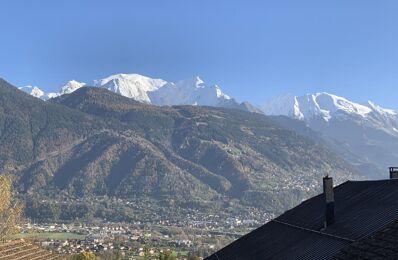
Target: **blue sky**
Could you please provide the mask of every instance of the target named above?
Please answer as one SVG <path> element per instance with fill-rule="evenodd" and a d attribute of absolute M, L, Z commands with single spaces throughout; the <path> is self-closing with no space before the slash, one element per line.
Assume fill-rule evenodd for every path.
<path fill-rule="evenodd" d="M 85 81 L 101 78 L 116 73 L 137 73 L 173 81 L 199 75 L 207 82 L 219 84 L 225 92 L 241 101 L 248 100 L 257 104 L 273 96 L 287 93 L 299 95 L 311 92 L 326 91 L 358 101 L 372 100 L 383 106 L 398 109 L 398 15 L 398 1 L 354 0 L 231 1 L 213 0 L 188 1 L 118 0 L 107 1 L 73 0 L 61 1 L 47 0 L 5 0 L 0 2 L 0 76 L 19 86 L 30 84 L 38 86 L 46 90 L 54 90 L 70 79 Z"/>

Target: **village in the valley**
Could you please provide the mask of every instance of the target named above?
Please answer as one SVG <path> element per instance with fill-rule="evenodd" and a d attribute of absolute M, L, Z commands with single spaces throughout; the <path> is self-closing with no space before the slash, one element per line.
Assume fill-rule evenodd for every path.
<path fill-rule="evenodd" d="M 163 220 L 150 224 L 140 222 L 130 223 L 108 223 L 102 222 L 97 224 L 87 223 L 27 223 L 23 224 L 19 238 L 29 239 L 38 246 L 58 254 L 71 255 L 89 251 L 100 255 L 109 252 L 117 253 L 128 259 L 136 259 L 147 256 L 156 256 L 165 251 L 173 251 L 177 256 L 182 257 L 195 254 L 201 256 L 205 255 L 216 250 L 226 243 L 232 241 L 256 227 L 261 225 L 260 220 L 248 219 L 243 216 L 224 218 L 218 215 L 190 215 L 182 222 L 175 222 Z"/>

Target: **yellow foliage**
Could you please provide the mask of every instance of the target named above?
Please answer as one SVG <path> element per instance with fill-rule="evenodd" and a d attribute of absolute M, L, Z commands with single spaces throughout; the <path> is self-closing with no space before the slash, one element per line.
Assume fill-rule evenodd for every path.
<path fill-rule="evenodd" d="M 75 260 L 95 260 L 96 258 L 96 256 L 91 252 L 83 252 L 81 253 L 71 259 Z"/>
<path fill-rule="evenodd" d="M 4 175 L 0 175 L 0 241 L 4 241 L 8 236 L 17 232 L 18 223 L 19 223 L 22 210 L 21 204 L 12 201 L 12 180 L 10 176 Z"/>

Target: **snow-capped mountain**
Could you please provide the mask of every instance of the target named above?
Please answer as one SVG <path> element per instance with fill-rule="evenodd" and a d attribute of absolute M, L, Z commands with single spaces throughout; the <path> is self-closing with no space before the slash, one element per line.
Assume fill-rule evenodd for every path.
<path fill-rule="evenodd" d="M 32 86 L 28 85 L 29 86 L 19 87 L 18 89 L 27 93 L 37 98 L 39 98 L 43 100 L 47 100 L 51 98 L 55 97 L 59 95 L 58 93 L 46 93 L 36 86 Z"/>
<path fill-rule="evenodd" d="M 310 124 L 314 120 L 322 119 L 325 123 L 330 121 L 332 119 L 341 119 L 349 117 L 354 118 L 361 121 L 369 126 L 375 127 L 394 135 L 398 134 L 398 113 L 393 110 L 383 108 L 370 101 L 363 104 L 350 101 L 345 98 L 324 92 L 324 93 L 309 94 L 302 96 L 290 96 L 288 95 L 275 98 L 265 103 L 262 107 L 262 109 L 266 115 L 283 115 L 304 121 Z"/>
<path fill-rule="evenodd" d="M 391 115 L 397 115 L 394 111 L 382 108 L 369 101 L 368 103 L 364 105 L 350 101 L 342 97 L 327 93 L 308 94 L 303 96 L 292 96 L 288 95 L 275 98 L 264 104 L 262 108 L 265 113 L 271 115 L 285 115 L 299 119 L 306 120 L 316 116 L 321 116 L 326 122 L 337 112 L 344 112 L 348 114 L 361 116 L 364 117 L 372 112 L 376 112 Z"/>
<path fill-rule="evenodd" d="M 398 163 L 398 113 L 390 109 L 386 109 L 379 106 L 370 101 L 362 104 L 350 101 L 342 97 L 327 93 L 318 93 L 301 96 L 283 96 L 275 98 L 265 103 L 262 107 L 262 109 L 266 115 L 282 115 L 297 119 L 305 122 L 307 126 L 319 133 L 334 149 L 350 161 L 358 168 L 362 171 L 368 171 L 367 174 L 373 177 L 385 177 L 387 167 L 394 165 Z"/>
<path fill-rule="evenodd" d="M 18 89 L 23 91 L 33 96 L 38 98 L 42 98 L 45 94 L 41 89 L 36 86 L 32 86 L 28 85 L 29 86 L 19 87 Z"/>
<path fill-rule="evenodd" d="M 222 106 L 225 100 L 230 100 L 231 98 L 222 92 L 220 88 L 216 85 L 206 85 L 205 82 L 198 77 L 179 81 L 175 83 L 166 81 L 161 79 L 154 79 L 137 74 L 118 74 L 99 80 L 95 80 L 93 85 L 97 87 L 101 87 L 122 95 L 139 101 L 161 106 L 166 105 L 197 105 Z"/>
<path fill-rule="evenodd" d="M 29 85 L 27 86 L 17 88 L 37 98 L 39 98 L 43 100 L 47 100 L 51 98 L 57 97 L 64 94 L 67 94 L 71 93 L 81 87 L 85 85 L 85 83 L 74 81 L 76 80 L 72 80 L 68 82 L 65 85 L 61 86 L 58 92 L 52 92 L 46 93 L 38 87 L 36 86 L 32 86 Z"/>
<path fill-rule="evenodd" d="M 157 90 L 163 86 L 167 84 L 167 81 L 160 79 L 154 79 L 144 76 L 137 74 L 116 74 L 103 79 L 98 80 L 94 80 L 93 86 L 105 88 L 109 90 L 119 94 L 136 100 L 141 102 L 152 103 L 148 96 L 148 92 L 152 92 Z"/>
<path fill-rule="evenodd" d="M 232 99 L 228 95 L 224 94 L 221 90 L 217 85 L 206 85 L 199 77 L 195 77 L 187 80 L 178 81 L 177 83 L 168 83 L 163 86 L 157 90 L 149 93 L 151 103 L 158 105 L 198 105 L 217 106 L 221 106 L 224 101 Z"/>
<path fill-rule="evenodd" d="M 73 80 L 70 81 L 65 84 L 65 85 L 60 88 L 59 95 L 68 94 L 69 94 L 82 87 L 86 85 L 86 83 L 80 82 Z"/>
<path fill-rule="evenodd" d="M 45 93 L 38 88 L 32 89 L 25 87 L 24 91 L 39 98 L 46 100 L 49 98 L 71 93 L 79 88 L 87 85 L 91 86 L 104 88 L 124 96 L 134 99 L 138 101 L 160 106 L 167 105 L 202 105 L 234 108 L 261 113 L 261 111 L 247 102 L 241 103 L 236 102 L 234 99 L 223 93 L 219 86 L 215 85 L 208 85 L 198 77 L 196 77 L 186 80 L 182 80 L 175 83 L 166 81 L 161 79 L 155 79 L 137 74 L 116 74 L 99 80 L 95 80 L 90 84 L 79 82 L 74 80 L 70 81 L 60 88 L 57 93 Z"/>

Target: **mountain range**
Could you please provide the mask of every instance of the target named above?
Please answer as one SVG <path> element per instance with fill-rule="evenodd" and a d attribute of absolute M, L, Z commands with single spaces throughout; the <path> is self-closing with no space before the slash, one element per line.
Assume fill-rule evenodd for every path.
<path fill-rule="evenodd" d="M 370 178 L 385 178 L 387 166 L 395 165 L 398 161 L 398 112 L 383 108 L 370 101 L 360 104 L 339 96 L 327 93 L 319 93 L 296 96 L 287 95 L 274 98 L 258 107 L 246 102 L 240 103 L 226 94 L 216 85 L 207 85 L 198 77 L 173 83 L 160 79 L 154 79 L 137 74 L 116 74 L 100 80 L 95 80 L 89 84 L 78 82 L 73 80 L 62 86 L 57 93 L 45 93 L 37 87 L 26 86 L 20 89 L 34 96 L 45 100 L 66 94 L 88 85 L 106 89 L 137 101 L 160 106 L 187 105 L 207 106 L 233 108 L 275 116 L 284 116 L 304 122 L 305 126 L 312 130 L 312 134 L 307 137 L 317 141 L 321 140 L 335 152 L 350 162 L 352 166 Z M 304 128 L 308 135 L 308 129 L 303 127 L 299 124 L 278 117 L 274 119 L 289 129 L 301 134 Z"/>
<path fill-rule="evenodd" d="M 137 74 L 117 74 L 98 80 L 94 80 L 88 84 L 74 80 L 70 81 L 60 88 L 58 92 L 46 93 L 39 88 L 30 86 L 20 87 L 19 89 L 24 91 L 33 96 L 46 100 L 65 94 L 71 93 L 76 90 L 84 86 L 90 86 L 104 88 L 121 95 L 144 103 L 162 106 L 181 105 L 188 105 L 209 106 L 233 108 L 254 112 L 262 113 L 261 110 L 247 102 L 239 103 L 234 99 L 223 93 L 219 86 L 206 84 L 203 80 L 196 76 L 190 79 L 179 81 L 175 83 L 166 81 L 161 79 L 155 79 Z"/>
<path fill-rule="evenodd" d="M 184 218 L 185 214 L 179 214 L 183 210 L 197 210 L 211 214 L 246 214 L 256 208 L 268 214 L 278 214 L 321 190 L 321 177 L 327 174 L 334 176 L 337 183 L 350 179 L 360 178 L 359 174 L 345 161 L 323 144 L 287 129 L 273 119 L 262 114 L 235 109 L 200 106 L 156 106 L 119 95 L 105 88 L 91 87 L 80 87 L 75 91 L 44 101 L 26 94 L 3 80 L 0 81 L 0 171 L 14 175 L 17 189 L 26 203 L 26 210 L 29 217 L 42 220 L 72 220 L 78 218 L 96 218 L 118 220 L 134 219 L 147 222 L 150 218 Z M 120 198 L 129 202 L 115 208 Z M 292 124 L 297 121 L 284 117 Z"/>
<path fill-rule="evenodd" d="M 398 163 L 398 113 L 390 109 L 386 109 L 379 106 L 370 101 L 362 104 L 356 103 L 335 95 L 327 93 L 318 93 L 301 96 L 283 96 L 275 98 L 267 102 L 262 106 L 262 110 L 269 115 L 282 115 L 302 121 L 317 134 L 313 134 L 312 137 L 317 139 L 321 138 L 336 152 L 348 161 L 361 172 L 371 178 L 385 178 L 388 167 Z M 297 131 L 296 126 L 291 125 L 290 129 Z"/>

